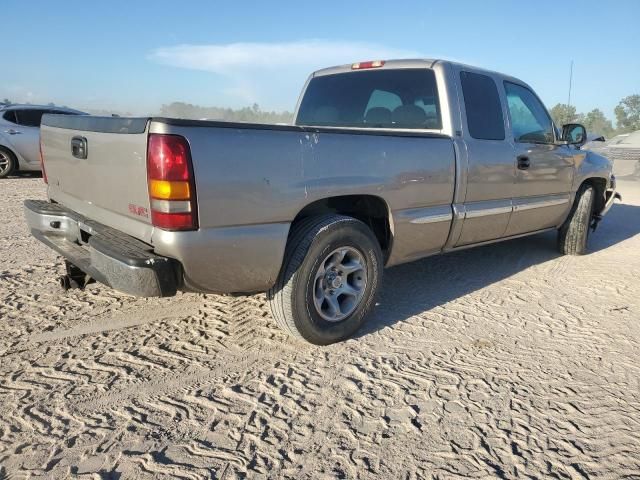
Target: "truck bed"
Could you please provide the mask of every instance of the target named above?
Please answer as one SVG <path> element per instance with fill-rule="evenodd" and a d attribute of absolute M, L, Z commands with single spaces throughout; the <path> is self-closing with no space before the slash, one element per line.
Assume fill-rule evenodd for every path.
<path fill-rule="evenodd" d="M 449 233 L 455 178 L 455 156 L 452 141 L 448 136 L 417 131 L 294 126 L 187 120 L 164 118 L 77 117 L 48 115 L 43 118 L 42 142 L 51 199 L 84 216 L 121 231 L 152 246 L 154 252 L 188 264 L 186 284 L 199 291 L 258 291 L 269 287 L 278 275 L 290 224 L 304 208 L 323 198 L 366 194 L 382 199 L 393 217 L 395 243 L 389 265 L 411 260 L 430 251 L 440 251 Z M 148 215 L 149 201 L 146 174 L 146 150 L 149 133 L 179 135 L 187 139 L 191 150 L 198 207 L 199 228 L 197 232 L 167 232 L 152 226 Z M 224 276 L 225 286 L 213 281 L 208 271 L 213 265 L 242 264 L 249 251 L 254 260 L 251 273 L 229 269 Z M 88 153 L 86 160 L 71 155 L 70 143 L 74 137 L 86 138 Z"/>

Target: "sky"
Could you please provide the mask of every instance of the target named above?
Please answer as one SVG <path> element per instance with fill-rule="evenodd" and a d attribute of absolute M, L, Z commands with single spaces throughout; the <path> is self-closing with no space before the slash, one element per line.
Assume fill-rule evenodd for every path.
<path fill-rule="evenodd" d="M 640 0 L 578 1 L 402 1 L 239 1 L 93 1 L 3 0 L 0 96 L 16 102 L 54 103 L 82 109 L 106 109 L 142 115 L 158 112 L 161 105 L 178 100 L 203 106 L 241 107 L 258 103 L 262 109 L 292 111 L 308 74 L 318 68 L 364 60 L 398 58 L 449 58 L 509 74 L 530 83 L 548 107 L 568 101 L 570 62 L 574 62 L 571 102 L 581 113 L 599 107 L 610 119 L 620 98 L 640 92 Z"/>

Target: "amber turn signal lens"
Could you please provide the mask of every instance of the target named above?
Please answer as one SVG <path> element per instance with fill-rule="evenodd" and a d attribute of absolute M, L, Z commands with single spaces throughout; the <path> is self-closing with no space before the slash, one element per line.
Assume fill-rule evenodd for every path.
<path fill-rule="evenodd" d="M 153 198 L 171 200 L 186 200 L 190 199 L 190 187 L 188 181 L 176 181 L 156 180 L 150 179 L 149 184 L 150 196 Z"/>

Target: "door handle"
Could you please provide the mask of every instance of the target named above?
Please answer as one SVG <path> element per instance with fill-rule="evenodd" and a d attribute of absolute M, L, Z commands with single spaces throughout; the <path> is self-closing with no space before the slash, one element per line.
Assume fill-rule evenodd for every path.
<path fill-rule="evenodd" d="M 11 135 L 21 134 L 23 132 L 12 129 L 8 129 L 10 130 L 5 130 L 5 133 L 7 133 Z"/>
<path fill-rule="evenodd" d="M 524 155 L 519 155 L 517 158 L 517 165 L 518 169 L 522 170 L 526 170 L 529 169 L 530 165 L 530 160 L 528 156 Z"/>

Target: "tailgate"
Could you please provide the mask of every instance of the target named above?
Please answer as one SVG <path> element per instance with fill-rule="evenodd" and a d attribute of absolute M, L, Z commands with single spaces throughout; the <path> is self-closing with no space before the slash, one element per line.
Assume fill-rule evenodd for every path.
<path fill-rule="evenodd" d="M 54 115 L 44 115 L 41 128 L 41 142 L 45 169 L 48 180 L 48 194 L 51 199 L 82 215 L 147 242 L 151 240 L 151 224 L 147 183 L 146 158 L 148 118 L 130 118 Z"/>

